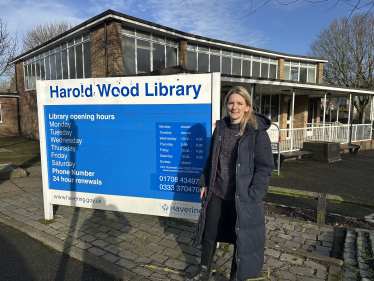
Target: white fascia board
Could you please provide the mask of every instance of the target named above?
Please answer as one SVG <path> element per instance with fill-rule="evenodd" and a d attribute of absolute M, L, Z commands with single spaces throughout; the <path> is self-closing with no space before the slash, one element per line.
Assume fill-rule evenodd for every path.
<path fill-rule="evenodd" d="M 368 95 L 374 95 L 374 91 L 365 90 L 361 90 L 349 88 L 328 87 L 323 85 L 318 84 L 312 85 L 314 84 L 299 84 L 301 83 L 296 84 L 291 82 L 276 80 L 275 81 L 261 80 L 250 78 L 238 78 L 222 77 L 221 75 L 221 81 L 228 82 L 241 83 L 260 84 L 264 85 L 283 86 L 288 87 L 308 89 L 313 90 L 317 90 L 329 92 L 339 92 L 359 94 Z"/>

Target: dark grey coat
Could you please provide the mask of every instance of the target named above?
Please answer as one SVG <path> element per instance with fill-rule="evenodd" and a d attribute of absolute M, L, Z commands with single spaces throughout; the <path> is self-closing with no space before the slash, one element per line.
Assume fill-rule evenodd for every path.
<path fill-rule="evenodd" d="M 258 129 L 255 129 L 253 125 L 247 125 L 245 134 L 240 138 L 238 149 L 238 156 L 236 168 L 236 187 L 235 202 L 237 214 L 236 229 L 235 227 L 236 238 L 231 236 L 232 231 L 228 231 L 220 228 L 217 240 L 221 242 L 236 243 L 237 248 L 236 257 L 238 266 L 237 277 L 239 281 L 256 277 L 262 268 L 264 260 L 265 228 L 265 222 L 262 198 L 267 193 L 269 184 L 269 178 L 274 168 L 274 163 L 269 136 L 266 131 L 271 126 L 271 121 L 267 118 L 259 114 L 255 114 L 258 124 Z M 203 206 L 200 215 L 195 233 L 193 245 L 195 247 L 201 244 L 206 220 L 206 208 L 212 194 L 214 187 L 218 158 L 220 150 L 221 141 L 230 118 L 226 118 L 216 121 L 216 128 L 212 137 L 209 152 L 204 169 L 199 181 L 199 187 L 208 186 L 208 191 L 207 200 Z"/>

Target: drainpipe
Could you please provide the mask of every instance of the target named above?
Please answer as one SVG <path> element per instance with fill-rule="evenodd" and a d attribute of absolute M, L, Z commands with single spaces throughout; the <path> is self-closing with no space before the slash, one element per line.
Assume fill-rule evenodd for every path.
<path fill-rule="evenodd" d="M 17 111 L 18 127 L 18 132 L 20 138 L 21 135 L 20 120 L 20 116 L 19 101 L 19 97 L 15 99 L 17 99 Z M 16 89 L 16 93 L 20 94 L 19 93 L 18 90 L 18 86 L 17 73 L 16 64 L 14 65 L 15 67 L 15 79 Z"/>
<path fill-rule="evenodd" d="M 104 32 L 105 48 L 105 69 L 106 75 L 104 76 L 108 77 L 108 62 L 107 45 L 107 23 L 108 22 L 104 21 Z"/>
<path fill-rule="evenodd" d="M 324 105 L 323 109 L 324 107 L 323 114 L 323 130 L 322 128 L 323 132 L 322 137 L 322 141 L 325 141 L 325 120 L 326 104 L 326 95 L 328 94 L 325 94 L 324 97 Z"/>

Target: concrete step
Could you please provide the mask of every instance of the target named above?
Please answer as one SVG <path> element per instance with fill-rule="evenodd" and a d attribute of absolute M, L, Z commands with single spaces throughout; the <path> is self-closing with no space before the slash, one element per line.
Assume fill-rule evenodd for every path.
<path fill-rule="evenodd" d="M 347 228 L 347 232 L 344 247 L 343 258 L 344 262 L 347 267 L 347 269 L 344 275 L 343 280 L 348 281 L 365 281 L 374 280 L 374 265 L 373 261 L 374 253 L 374 231 L 371 230 Z"/>
<path fill-rule="evenodd" d="M 13 178 L 27 177 L 27 174 L 25 170 L 13 164 L 9 164 L 5 163 L 7 164 L 0 164 L 0 180 L 12 179 Z"/>

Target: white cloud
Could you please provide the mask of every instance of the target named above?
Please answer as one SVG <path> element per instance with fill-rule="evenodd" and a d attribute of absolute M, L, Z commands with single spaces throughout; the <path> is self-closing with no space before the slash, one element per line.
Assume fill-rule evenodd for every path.
<path fill-rule="evenodd" d="M 185 0 L 182 2 L 179 0 L 149 0 L 147 12 L 150 13 L 153 18 L 157 23 L 180 30 L 194 34 L 221 40 L 247 45 L 254 47 L 263 47 L 268 40 L 267 35 L 259 30 L 256 25 L 252 23 L 250 18 L 245 17 L 248 6 L 247 1 L 219 0 Z"/>

